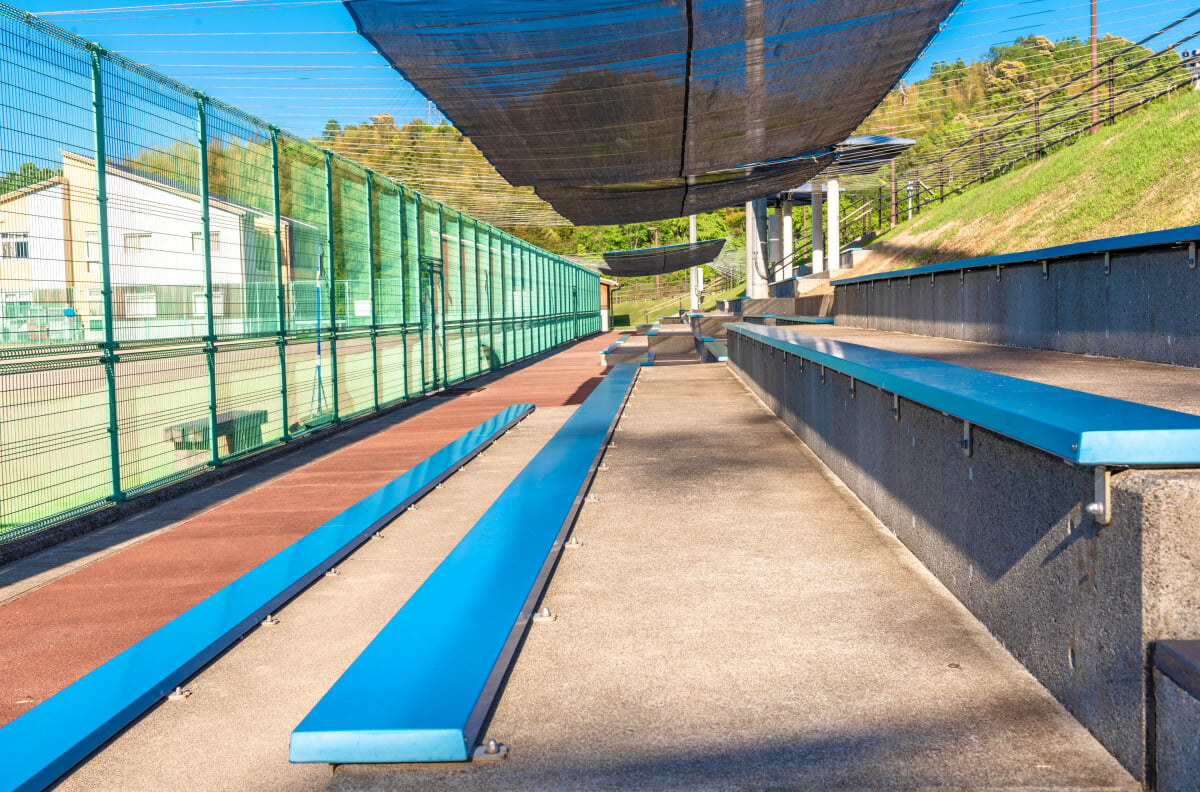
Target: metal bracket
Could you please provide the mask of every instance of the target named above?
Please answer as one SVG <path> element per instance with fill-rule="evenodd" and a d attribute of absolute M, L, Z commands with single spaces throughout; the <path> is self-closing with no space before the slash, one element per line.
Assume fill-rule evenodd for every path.
<path fill-rule="evenodd" d="M 1000 265 L 996 265 L 995 279 L 997 282 L 1001 281 L 1001 274 L 1002 268 Z"/>
<path fill-rule="evenodd" d="M 893 405 L 889 412 L 896 421 L 900 421 L 900 398 L 897 394 L 893 394 Z"/>
<path fill-rule="evenodd" d="M 826 380 L 826 371 L 825 366 L 822 365 L 820 368 L 820 373 L 818 379 L 819 383 L 824 384 Z"/>
<path fill-rule="evenodd" d="M 961 269 L 959 271 L 960 281 L 960 285 L 965 283 L 965 270 Z"/>
<path fill-rule="evenodd" d="M 973 456 L 973 441 L 972 424 L 968 421 L 964 420 L 962 426 L 963 430 L 962 435 L 962 439 L 957 442 L 957 444 L 967 458 Z"/>
<path fill-rule="evenodd" d="M 488 739 L 487 743 L 476 747 L 472 754 L 472 761 L 478 761 L 483 760 L 490 761 L 494 761 L 507 759 L 508 753 L 508 747 L 494 739 Z"/>
<path fill-rule="evenodd" d="M 555 613 L 552 612 L 544 605 L 537 613 L 533 615 L 532 620 L 536 622 L 544 622 L 555 621 L 557 617 Z"/>
<path fill-rule="evenodd" d="M 855 378 L 851 377 L 850 380 L 850 384 L 847 392 L 852 398 L 856 398 L 856 382 Z"/>
<path fill-rule="evenodd" d="M 1094 500 L 1086 505 L 1085 509 L 1088 514 L 1092 516 L 1099 525 L 1110 525 L 1112 514 L 1111 491 L 1111 473 L 1109 469 L 1103 466 L 1099 466 L 1094 469 Z"/>
<path fill-rule="evenodd" d="M 1042 274 L 1043 280 L 1048 280 L 1049 276 L 1048 265 L 1048 261 L 1044 260 L 1041 262 L 1042 268 Z"/>
<path fill-rule="evenodd" d="M 1109 276 L 1111 273 L 1111 252 L 1105 252 L 1104 257 L 1104 262 L 1103 271 L 1105 276 Z"/>
<path fill-rule="evenodd" d="M 1192 269 L 1197 269 L 1197 247 L 1196 242 L 1189 243 L 1188 254 L 1188 267 Z"/>

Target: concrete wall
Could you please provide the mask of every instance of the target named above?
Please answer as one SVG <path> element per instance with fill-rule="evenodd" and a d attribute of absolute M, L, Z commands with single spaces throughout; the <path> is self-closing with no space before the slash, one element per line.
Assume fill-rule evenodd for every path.
<path fill-rule="evenodd" d="M 829 317 L 834 315 L 835 298 L 834 294 L 802 296 L 796 299 L 796 315 L 806 316 Z"/>
<path fill-rule="evenodd" d="M 770 314 L 793 315 L 796 311 L 796 298 L 769 298 L 767 299 L 745 299 L 741 301 L 741 314 Z"/>
<path fill-rule="evenodd" d="M 1105 275 L 1103 254 L 1048 262 L 1045 277 L 1041 262 L 988 268 L 891 278 L 836 286 L 835 313 L 839 325 L 893 331 L 1017 346 L 1194 366 L 1200 365 L 1200 269 L 1189 268 L 1187 247 L 1163 247 L 1112 254 L 1109 274 Z"/>
<path fill-rule="evenodd" d="M 1127 471 L 1113 476 L 1113 522 L 1101 528 L 1082 509 L 1093 495 L 1093 472 L 986 430 L 974 428 L 972 456 L 959 449 L 963 421 L 908 401 L 901 402 L 898 419 L 890 413 L 894 396 L 851 379 L 762 344 L 731 332 L 728 341 L 730 367 L 1006 646 L 1138 779 L 1146 777 L 1147 647 L 1152 640 L 1200 636 L 1200 566 L 1193 559 L 1200 544 L 1200 471 Z"/>
<path fill-rule="evenodd" d="M 1154 675 L 1156 698 L 1156 789 L 1160 792 L 1193 792 L 1200 787 L 1200 701 L 1156 668 Z"/>

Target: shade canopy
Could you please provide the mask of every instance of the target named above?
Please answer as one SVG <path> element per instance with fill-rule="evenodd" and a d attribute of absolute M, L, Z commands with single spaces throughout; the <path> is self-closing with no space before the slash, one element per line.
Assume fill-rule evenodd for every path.
<path fill-rule="evenodd" d="M 809 178 L 894 86 L 953 9 L 954 0 L 443 0 L 345 0 L 359 30 L 476 145 L 510 183 L 531 187 L 566 217 L 580 224 L 683 216 L 764 196 Z"/>
<path fill-rule="evenodd" d="M 706 264 L 715 260 L 724 246 L 726 239 L 717 239 L 644 249 L 610 252 L 604 254 L 605 265 L 599 268 L 601 273 L 620 277 L 629 277 L 664 274 Z"/>

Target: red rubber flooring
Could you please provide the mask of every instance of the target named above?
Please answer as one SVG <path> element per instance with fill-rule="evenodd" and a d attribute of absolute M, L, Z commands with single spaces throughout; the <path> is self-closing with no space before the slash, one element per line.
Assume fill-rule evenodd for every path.
<path fill-rule="evenodd" d="M 485 385 L 482 390 L 438 400 L 436 407 L 316 460 L 157 535 L 0 606 L 0 725 L 8 722 L 89 672 L 367 495 L 510 403 L 533 403 L 540 407 L 579 404 L 603 376 L 597 352 L 613 342 L 616 332 L 587 339 Z"/>

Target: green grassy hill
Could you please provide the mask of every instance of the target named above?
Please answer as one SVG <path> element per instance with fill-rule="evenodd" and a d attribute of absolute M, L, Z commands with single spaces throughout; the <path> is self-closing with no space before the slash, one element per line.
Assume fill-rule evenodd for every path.
<path fill-rule="evenodd" d="M 1200 91 L 1183 91 L 1179 95 L 1062 148 L 1036 162 L 925 209 L 922 215 L 898 225 L 870 247 L 877 251 L 855 271 L 861 273 L 900 268 L 1196 224 L 1200 221 Z"/>

